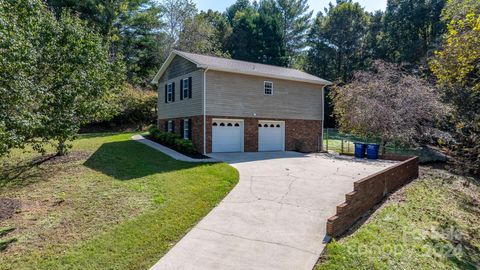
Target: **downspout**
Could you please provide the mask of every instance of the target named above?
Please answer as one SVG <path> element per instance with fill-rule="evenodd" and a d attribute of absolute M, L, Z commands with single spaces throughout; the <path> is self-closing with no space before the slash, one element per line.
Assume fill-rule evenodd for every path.
<path fill-rule="evenodd" d="M 320 144 L 320 152 L 323 152 L 323 148 L 324 132 L 324 122 L 325 104 L 324 100 L 325 100 L 324 96 L 325 84 L 322 88 L 322 120 L 321 118 L 322 123 L 321 127 Z"/>
<path fill-rule="evenodd" d="M 206 68 L 205 70 L 204 68 L 203 79 L 203 154 L 205 155 L 207 152 L 207 148 L 206 143 L 207 139 L 206 124 L 207 123 L 206 118 L 206 74 L 208 70 L 208 68 Z"/>

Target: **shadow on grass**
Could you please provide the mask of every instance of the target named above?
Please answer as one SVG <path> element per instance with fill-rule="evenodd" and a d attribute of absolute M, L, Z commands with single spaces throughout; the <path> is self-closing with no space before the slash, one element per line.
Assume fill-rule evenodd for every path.
<path fill-rule="evenodd" d="M 134 141 L 129 140 L 125 141 L 106 143 L 100 146 L 97 151 L 83 164 L 89 168 L 107 175 L 119 180 L 129 180 L 159 173 L 164 173 L 188 169 L 204 165 L 201 163 L 190 163 L 177 161 L 149 147 Z"/>
<path fill-rule="evenodd" d="M 34 160 L 22 161 L 15 163 L 7 164 L 9 163 L 3 163 L 0 172 L 0 188 L 5 187 L 14 186 L 18 187 L 21 186 L 25 186 L 40 180 L 48 173 L 48 169 L 41 167 L 42 164 L 50 159 L 49 157 L 42 160 Z"/>

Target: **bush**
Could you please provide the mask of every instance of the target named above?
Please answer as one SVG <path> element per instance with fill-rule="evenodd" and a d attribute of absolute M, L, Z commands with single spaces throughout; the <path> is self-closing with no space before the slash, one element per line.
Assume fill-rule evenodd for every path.
<path fill-rule="evenodd" d="M 125 90 L 121 94 L 119 98 L 118 102 L 120 113 L 114 120 L 117 122 L 128 124 L 136 124 L 140 126 L 146 124 L 150 124 L 155 121 L 156 115 L 157 93 L 154 91 L 146 90 L 134 87 L 130 85 L 126 85 Z"/>
<path fill-rule="evenodd" d="M 153 140 L 161 144 L 171 148 L 179 152 L 189 155 L 193 155 L 197 152 L 191 140 L 187 140 L 183 138 L 177 134 L 168 132 L 164 132 L 160 131 L 157 127 L 151 125 L 148 129 L 150 135 Z"/>
<path fill-rule="evenodd" d="M 180 152 L 187 154 L 192 155 L 196 153 L 196 149 L 195 149 L 193 144 L 191 140 L 179 139 L 175 139 L 175 148 Z"/>
<path fill-rule="evenodd" d="M 117 97 L 113 105 L 115 106 L 116 114 L 111 120 L 107 121 L 92 123 L 82 127 L 82 132 L 114 131 L 112 130 L 142 130 L 147 125 L 155 123 L 156 117 L 157 93 L 147 89 L 143 89 L 126 84 L 121 92 Z"/>

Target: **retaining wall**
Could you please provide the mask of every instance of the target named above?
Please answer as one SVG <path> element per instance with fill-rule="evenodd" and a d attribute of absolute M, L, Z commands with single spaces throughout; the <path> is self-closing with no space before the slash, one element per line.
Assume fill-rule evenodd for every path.
<path fill-rule="evenodd" d="M 418 157 L 413 157 L 407 159 L 396 165 L 362 179 L 358 181 L 354 182 L 354 190 L 346 195 L 346 201 L 338 206 L 336 214 L 328 219 L 327 224 L 327 235 L 334 237 L 339 236 L 351 226 L 365 213 L 371 208 L 380 202 L 389 193 L 394 191 L 417 177 L 419 172 L 418 161 Z M 384 157 L 390 159 L 398 160 L 401 158 L 393 157 Z"/>

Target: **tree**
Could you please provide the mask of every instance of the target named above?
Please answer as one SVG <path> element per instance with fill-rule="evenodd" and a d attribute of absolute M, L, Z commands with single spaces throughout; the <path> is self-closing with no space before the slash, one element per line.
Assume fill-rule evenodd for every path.
<path fill-rule="evenodd" d="M 307 40 L 310 47 L 307 54 L 308 55 L 307 60 L 305 64 L 305 69 L 312 74 L 331 80 L 337 80 L 337 73 L 334 64 L 335 48 L 331 45 L 326 37 L 325 32 L 326 27 L 325 25 L 326 19 L 324 15 L 319 11 L 311 29 Z"/>
<path fill-rule="evenodd" d="M 231 37 L 228 42 L 227 48 L 232 57 L 232 58 L 242 60 L 248 61 L 259 62 L 260 57 L 259 46 L 259 41 L 256 37 L 258 32 L 256 23 L 258 19 L 258 13 L 253 7 L 249 7 L 249 8 L 242 11 L 237 11 L 237 12 L 233 20 L 232 29 L 232 33 Z"/>
<path fill-rule="evenodd" d="M 448 25 L 448 30 L 445 37 L 442 49 L 436 52 L 430 63 L 431 70 L 436 77 L 440 86 L 445 89 L 446 100 L 455 107 L 453 118 L 453 133 L 457 143 L 451 146 L 457 157 L 457 166 L 465 172 L 480 174 L 480 54 L 480 3 L 476 1 L 462 0 L 448 2 L 444 12 L 443 19 Z"/>
<path fill-rule="evenodd" d="M 369 15 L 358 3 L 354 3 L 350 0 L 338 1 L 334 7 L 331 3 L 324 16 L 321 12 L 318 14 L 309 36 L 310 47 L 309 54 L 315 57 L 306 62 L 308 66 L 315 71 L 328 69 L 331 74 L 327 77 L 333 80 L 339 79 L 345 82 L 349 80 L 353 71 L 362 69 L 369 66 L 369 57 L 365 52 Z"/>
<path fill-rule="evenodd" d="M 308 11 L 309 7 L 306 0 L 276 0 L 282 21 L 283 35 L 283 40 L 288 60 L 288 65 L 292 66 L 297 56 L 306 46 L 306 38 L 310 26 L 310 22 L 313 12 L 314 11 Z"/>
<path fill-rule="evenodd" d="M 416 76 L 405 73 L 392 64 L 376 61 L 372 71 L 360 71 L 355 73 L 352 83 L 335 88 L 333 92 L 334 111 L 342 131 L 361 136 L 381 139 L 382 152 L 385 153 L 385 144 L 392 141 L 411 142 L 423 136 L 427 127 L 433 127 L 436 122 L 444 116 L 448 109 L 440 100 L 441 96 L 428 82 Z"/>
<path fill-rule="evenodd" d="M 118 29 L 119 40 L 113 44 L 122 55 L 126 66 L 126 78 L 131 84 L 146 87 L 150 85 L 151 78 L 153 77 L 165 59 L 168 52 L 167 50 L 169 41 L 167 34 L 162 31 L 166 26 L 161 19 L 162 11 L 161 7 L 151 0 L 137 0 L 135 6 L 130 5 L 128 12 L 123 13 L 119 16 L 117 25 Z"/>
<path fill-rule="evenodd" d="M 43 28 L 50 23 L 53 18 L 49 17 L 40 1 L 28 0 L 0 1 L 0 101 L 0 156 L 8 153 L 10 149 L 23 146 L 34 138 L 33 132 L 40 126 L 41 116 L 37 110 L 39 100 L 43 95 L 44 89 L 35 82 L 40 75 L 37 66 L 41 52 L 40 43 L 40 37 L 44 35 Z M 39 145 L 35 145 L 37 149 Z"/>
<path fill-rule="evenodd" d="M 262 0 L 257 6 L 250 5 L 243 9 L 236 7 L 236 14 L 233 20 L 232 28 L 232 32 L 226 46 L 233 59 L 237 59 L 262 63 L 283 66 L 287 65 L 286 48 L 283 42 L 283 26 L 280 12 L 276 3 L 272 0 Z M 233 8 L 228 9 L 231 13 Z"/>
<path fill-rule="evenodd" d="M 238 11 L 243 12 L 248 9 L 252 8 L 252 5 L 251 5 L 249 0 L 237 0 L 235 3 L 228 7 L 225 13 L 226 16 L 229 22 L 233 25 L 233 22 Z"/>
<path fill-rule="evenodd" d="M 285 38 L 285 34 L 283 29 L 281 13 L 278 7 L 273 0 L 262 0 L 259 5 L 258 12 L 258 16 L 256 22 L 256 30 L 257 30 L 255 38 L 258 42 L 259 55 L 260 57 L 259 61 L 262 63 L 280 66 L 286 66 L 290 63 L 287 54 L 287 44 L 284 42 Z"/>
<path fill-rule="evenodd" d="M 110 1 L 100 0 L 78 1 L 76 0 L 46 0 L 46 2 L 49 7 L 56 15 L 58 19 L 66 9 L 77 13 L 80 18 L 88 23 L 90 27 L 94 28 L 103 36 L 112 38 L 119 33 L 117 28 L 116 30 L 115 24 L 118 23 L 118 17 L 123 13 L 128 12 L 129 0 L 123 0 Z M 138 1 L 132 1 L 132 3 L 136 3 Z"/>
<path fill-rule="evenodd" d="M 178 42 L 177 49 L 194 53 L 204 54 L 218 56 L 228 56 L 228 54 L 224 53 L 222 49 L 222 46 L 216 35 L 215 29 L 212 25 L 202 13 L 196 16 L 185 21 L 183 29 L 180 33 Z"/>
<path fill-rule="evenodd" d="M 110 43 L 110 54 L 114 56 L 118 54 L 123 55 L 126 66 L 126 74 L 129 82 L 136 85 L 148 86 L 150 79 L 164 60 L 170 48 L 172 47 L 171 42 L 164 30 L 166 26 L 161 19 L 164 9 L 153 0 L 117 0 L 113 1 L 97 0 L 82 1 L 70 0 L 47 0 L 48 7 L 56 14 L 58 19 L 64 11 L 70 11 L 78 16 L 99 33 Z"/>
<path fill-rule="evenodd" d="M 164 0 L 161 4 L 165 13 L 164 14 L 164 21 L 167 26 L 167 32 L 173 42 L 174 45 L 178 40 L 180 33 L 184 27 L 185 21 L 194 17 L 197 13 L 197 9 L 195 4 L 190 0 Z"/>
<path fill-rule="evenodd" d="M 119 61 L 113 62 L 109 61 L 109 47 L 100 34 L 95 33 L 86 26 L 84 22 L 68 13 L 62 13 L 59 18 L 52 23 L 50 28 L 44 28 L 48 32 L 42 41 L 43 48 L 37 71 L 42 75 L 38 82 L 44 89 L 43 95 L 38 105 L 38 111 L 41 116 L 41 127 L 36 130 L 35 135 L 46 142 L 52 140 L 57 141 L 57 150 L 59 155 L 64 155 L 68 149 L 67 141 L 75 136 L 82 125 L 95 121 L 99 121 L 113 117 L 115 111 L 111 104 L 124 82 L 123 77 L 124 72 L 123 67 Z"/>
<path fill-rule="evenodd" d="M 212 26 L 214 30 L 214 34 L 217 41 L 222 47 L 222 51 L 227 51 L 227 46 L 228 40 L 232 33 L 232 27 L 225 14 L 223 14 L 217 11 L 208 10 L 207 12 L 201 12 L 200 15 L 204 17 Z"/>
<path fill-rule="evenodd" d="M 385 37 L 384 42 L 387 47 L 387 54 L 388 60 L 398 63 L 408 63 L 417 65 L 421 63 L 435 47 L 438 42 L 440 37 L 444 30 L 444 24 L 440 21 L 440 16 L 446 0 L 388 0 L 384 20 L 384 29 Z"/>

